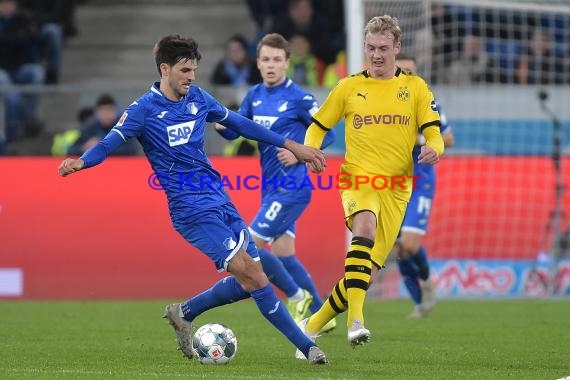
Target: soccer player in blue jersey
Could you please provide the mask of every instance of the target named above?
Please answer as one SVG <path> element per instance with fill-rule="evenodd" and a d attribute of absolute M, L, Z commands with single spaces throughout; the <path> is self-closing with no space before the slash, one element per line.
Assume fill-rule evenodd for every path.
<path fill-rule="evenodd" d="M 288 308 L 296 321 L 300 321 L 308 315 L 309 310 L 314 313 L 322 306 L 323 302 L 308 271 L 295 255 L 295 223 L 310 202 L 312 190 L 310 186 L 301 186 L 307 175 L 307 169 L 304 163 L 300 162 L 287 150 L 262 142 L 259 147 L 261 165 L 265 186 L 262 186 L 262 205 L 249 227 L 260 254 L 264 269 L 272 281 L 288 296 Z M 318 110 L 318 104 L 314 97 L 286 76 L 286 72 L 289 66 L 290 53 L 288 41 L 281 34 L 273 33 L 264 36 L 257 45 L 257 62 L 263 81 L 250 89 L 242 101 L 239 113 L 260 125 L 295 141 L 302 143 L 313 114 Z M 239 135 L 234 131 L 219 126 L 218 130 L 226 139 L 235 139 Z M 325 137 L 321 149 L 333 143 L 335 132 L 330 131 Z M 336 320 L 332 319 L 321 332 L 331 331 L 336 325 Z M 272 256 L 271 251 L 281 261 L 287 272 L 283 273 L 282 267 Z M 270 244 L 271 253 L 264 249 L 265 244 Z M 297 185 L 288 187 L 287 183 Z"/>
<path fill-rule="evenodd" d="M 67 158 L 60 164 L 59 173 L 63 176 L 97 165 L 128 139 L 137 137 L 154 171 L 162 174 L 172 222 L 176 230 L 191 244 L 210 257 L 219 271 L 227 270 L 232 273 L 207 290 L 182 303 L 167 305 L 164 316 L 174 328 L 180 349 L 190 359 L 193 355 L 191 348 L 192 320 L 208 309 L 252 297 L 261 313 L 305 355 L 311 364 L 323 364 L 328 362 L 326 356 L 298 327 L 275 293 L 259 262 L 259 256 L 245 224 L 225 192 L 220 174 L 214 170 L 204 150 L 204 138 L 206 122 L 218 122 L 249 138 L 290 150 L 298 160 L 316 165 L 315 170 L 321 172 L 325 164 L 323 152 L 302 145 L 264 128 L 237 113 L 230 111 L 201 88 L 193 84 L 201 56 L 194 40 L 172 35 L 159 40 L 153 50 L 161 81 L 153 84 L 149 91 L 130 105 L 115 126 L 102 141 L 86 152 L 78 159 Z"/>
<path fill-rule="evenodd" d="M 395 250 L 398 254 L 398 264 L 404 283 L 410 294 L 415 306 L 409 317 L 418 318 L 428 316 L 435 306 L 435 291 L 430 276 L 430 269 L 426 251 L 422 243 L 427 230 L 430 211 L 435 192 L 435 168 L 431 165 L 417 162 L 421 147 L 426 141 L 421 134 L 412 152 L 414 160 L 414 174 L 417 178 L 404 218 L 400 232 L 400 236 L 395 246 Z M 445 148 L 451 147 L 454 142 L 454 136 L 445 116 L 438 103 L 437 107 L 440 115 L 440 128 Z M 396 62 L 397 66 L 416 75 L 417 68 L 414 57 L 400 55 Z"/>

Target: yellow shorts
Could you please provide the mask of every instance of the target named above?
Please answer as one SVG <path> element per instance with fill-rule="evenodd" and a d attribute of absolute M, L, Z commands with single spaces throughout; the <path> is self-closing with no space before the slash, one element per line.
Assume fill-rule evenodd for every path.
<path fill-rule="evenodd" d="M 367 210 L 372 212 L 376 215 L 377 225 L 375 243 L 371 253 L 371 261 L 380 269 L 385 263 L 396 241 L 402 223 L 409 199 L 409 192 L 403 191 L 398 191 L 387 189 L 379 190 L 369 185 L 360 185 L 357 190 L 354 185 L 349 188 L 340 190 L 340 193 L 345 215 L 347 227 L 352 230 L 352 223 L 354 215 L 361 211 Z"/>

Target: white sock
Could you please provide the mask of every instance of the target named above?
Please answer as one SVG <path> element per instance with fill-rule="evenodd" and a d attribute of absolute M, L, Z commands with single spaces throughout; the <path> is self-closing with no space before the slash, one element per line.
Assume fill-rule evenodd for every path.
<path fill-rule="evenodd" d="M 298 302 L 304 299 L 305 297 L 304 292 L 300 287 L 295 294 L 291 297 L 289 297 L 289 300 L 294 302 Z"/>

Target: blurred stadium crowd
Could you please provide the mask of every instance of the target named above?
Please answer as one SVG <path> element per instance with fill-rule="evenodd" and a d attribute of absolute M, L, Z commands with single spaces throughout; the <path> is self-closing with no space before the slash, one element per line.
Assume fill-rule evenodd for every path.
<path fill-rule="evenodd" d="M 79 62 L 65 58 L 70 45 L 76 51 L 81 51 L 83 42 L 98 38 L 92 27 L 76 22 L 76 15 L 102 8 L 110 15 L 118 7 L 129 7 L 132 13 L 142 12 L 143 7 L 187 7 L 189 23 L 202 23 L 202 31 L 216 41 L 204 44 L 201 50 L 205 57 L 214 56 L 219 61 L 201 68 L 199 75 L 200 86 L 213 91 L 219 88 L 243 89 L 261 80 L 254 58 L 257 41 L 268 32 L 280 33 L 289 40 L 292 54 L 288 75 L 299 84 L 312 88 L 331 89 L 341 77 L 347 76 L 344 12 L 343 0 L 273 0 L 221 1 L 222 6 L 230 14 L 234 8 L 247 16 L 248 27 L 233 30 L 230 26 L 210 25 L 193 16 L 195 7 L 212 7 L 215 2 L 197 0 L 186 2 L 135 1 L 59 0 L 46 1 L 22 0 L 0 0 L 0 155 L 78 155 L 100 140 L 120 117 L 121 110 L 131 98 L 114 92 L 122 82 L 102 89 L 87 81 L 89 74 L 70 76 L 67 70 L 89 70 L 97 65 L 109 63 L 109 52 L 100 51 L 100 61 Z M 553 17 L 534 12 L 488 10 L 468 6 L 433 5 L 430 30 L 422 31 L 433 43 L 423 57 L 417 57 L 421 65 L 422 59 L 431 59 L 430 72 L 425 75 L 434 84 L 463 85 L 476 83 L 522 85 L 570 85 L 570 16 L 564 13 Z M 157 36 L 173 33 L 186 34 L 172 23 L 157 23 Z M 76 104 L 63 101 L 49 104 L 51 94 L 60 95 L 66 87 L 73 94 Z M 145 55 L 141 55 L 141 65 L 152 67 L 150 48 L 155 41 L 131 42 L 131 44 L 145 44 Z M 141 154 L 137 143 L 115 154 L 128 155 Z M 128 50 L 129 41 L 124 41 L 125 47 L 113 45 L 111 49 Z M 239 104 L 240 98 L 228 98 L 228 106 Z M 98 27 L 113 29 L 111 22 Z M 85 86 L 88 96 L 82 95 L 81 86 Z M 204 36 L 192 35 L 200 43 Z M 143 88 L 155 78 L 149 76 Z M 93 42 L 90 47 L 105 49 Z M 124 74 L 123 78 L 126 84 L 131 78 Z"/>

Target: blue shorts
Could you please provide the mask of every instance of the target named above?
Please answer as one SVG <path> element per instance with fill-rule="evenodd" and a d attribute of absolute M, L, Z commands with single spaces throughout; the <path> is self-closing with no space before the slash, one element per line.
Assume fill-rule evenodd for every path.
<path fill-rule="evenodd" d="M 433 188 L 426 189 L 426 190 L 419 188 L 413 191 L 408 205 L 406 211 L 402 225 L 401 231 L 407 231 L 416 233 L 422 235 L 426 235 L 428 224 L 432 201 L 434 193 Z"/>
<path fill-rule="evenodd" d="M 219 272 L 227 269 L 229 260 L 242 248 L 252 257 L 254 261 L 259 261 L 259 257 L 255 245 L 248 231 L 245 223 L 232 203 L 227 203 L 219 207 L 202 212 L 193 216 L 183 223 L 179 222 L 174 223 L 175 229 L 192 245 L 207 255 L 214 263 Z"/>
<path fill-rule="evenodd" d="M 250 225 L 249 230 L 251 234 L 265 241 L 270 244 L 279 237 L 286 233 L 295 238 L 295 222 L 301 215 L 309 203 L 307 202 L 289 204 L 277 199 L 273 198 L 264 200 L 260 209 Z"/>

